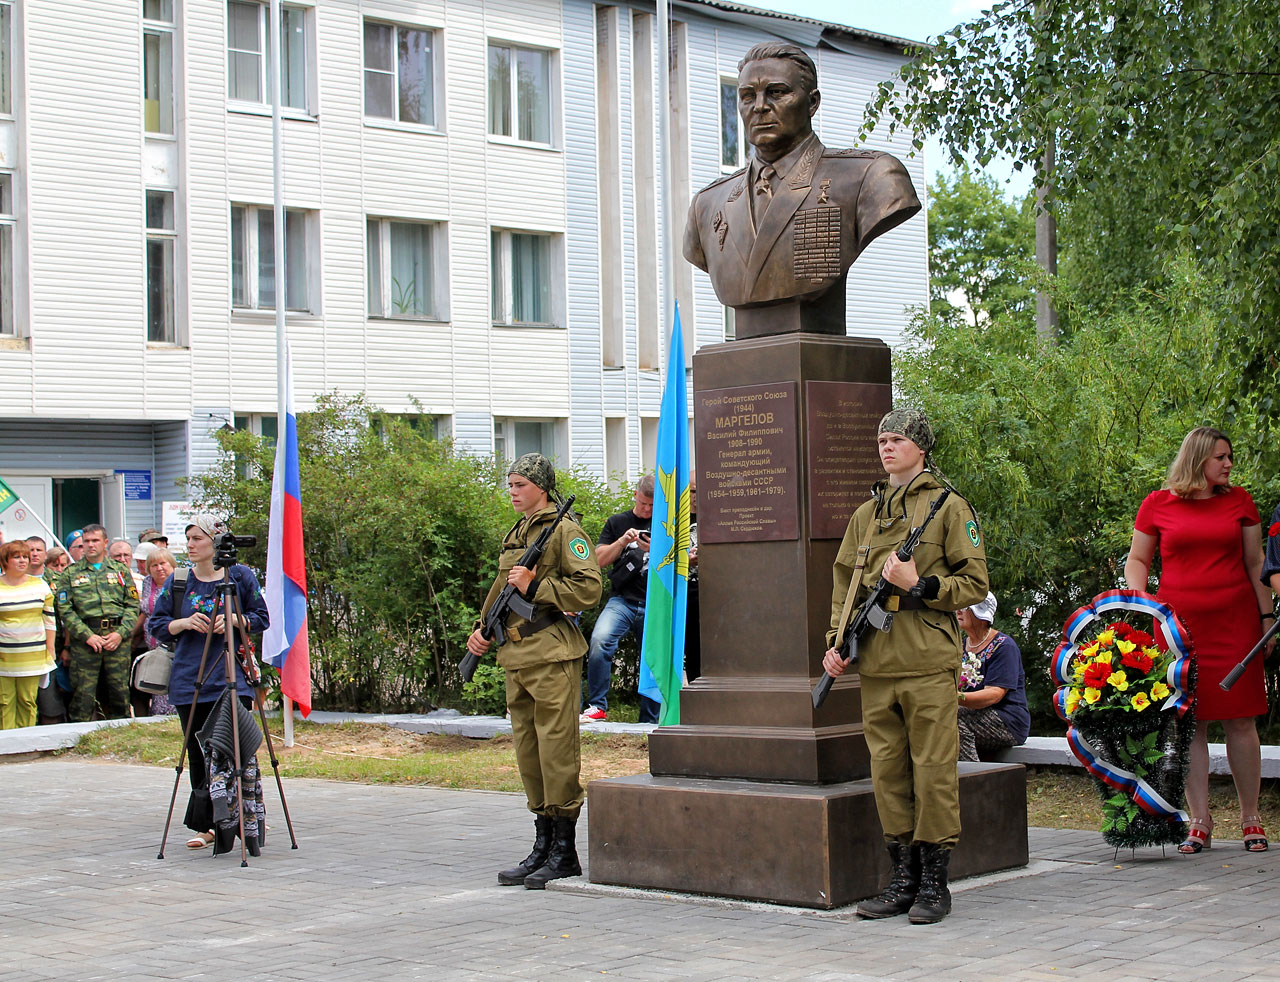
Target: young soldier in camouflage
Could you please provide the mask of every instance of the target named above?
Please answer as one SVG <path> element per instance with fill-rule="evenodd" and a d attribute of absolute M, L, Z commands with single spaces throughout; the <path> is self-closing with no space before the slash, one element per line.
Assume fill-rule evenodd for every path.
<path fill-rule="evenodd" d="M 557 527 L 536 570 L 515 565 L 546 523 L 553 521 L 558 509 L 548 499 L 554 493 L 555 477 L 551 463 L 540 454 L 525 454 L 514 463 L 507 477 L 512 506 L 521 517 L 503 539 L 498 574 L 481 611 L 482 619 L 504 586 L 510 583 L 537 606 L 537 615 L 531 622 L 511 614 L 507 626 L 509 641 L 498 650 L 498 662 L 506 671 L 506 695 L 518 765 L 530 809 L 535 815 L 535 841 L 531 854 L 515 867 L 499 872 L 498 883 L 542 890 L 548 880 L 581 874 L 575 843 L 575 826 L 585 796 L 581 785 L 578 716 L 583 657 L 588 647 L 574 619 L 564 617 L 563 611 L 579 611 L 596 605 L 602 593 L 602 576 L 585 533 L 568 515 Z M 477 628 L 467 640 L 468 651 L 480 658 L 492 645 Z"/>
<path fill-rule="evenodd" d="M 71 722 L 88 721 L 93 711 L 101 678 L 105 698 L 101 707 L 105 718 L 128 717 L 129 646 L 122 641 L 130 636 L 139 615 L 139 597 L 129 568 L 107 557 L 107 535 L 104 526 L 87 525 L 82 531 L 84 556 L 67 569 L 57 581 L 56 605 L 61 627 L 68 632 L 72 690 L 68 712 Z"/>
<path fill-rule="evenodd" d="M 896 587 L 897 611 L 889 632 L 871 632 L 859 648 L 863 727 L 870 754 L 873 790 L 892 865 L 892 879 L 882 894 L 857 906 L 859 916 L 878 919 L 908 912 L 912 923 L 939 922 L 952 908 L 947 882 L 949 854 L 959 839 L 957 690 L 963 640 L 953 612 L 983 600 L 989 588 L 986 561 L 975 513 L 961 496 L 951 493 L 927 529 L 911 559 L 902 562 L 895 554 L 912 528 L 919 526 L 944 487 L 930 470 L 934 435 L 926 417 L 916 409 L 895 409 L 882 419 L 877 440 L 880 459 L 889 477 L 875 485 L 873 499 L 860 506 L 851 519 L 834 564 L 832 624 L 827 643 L 834 646 L 845 605 L 858 605 L 881 576 Z M 833 646 L 824 657 L 823 668 L 834 678 L 847 669 Z"/>

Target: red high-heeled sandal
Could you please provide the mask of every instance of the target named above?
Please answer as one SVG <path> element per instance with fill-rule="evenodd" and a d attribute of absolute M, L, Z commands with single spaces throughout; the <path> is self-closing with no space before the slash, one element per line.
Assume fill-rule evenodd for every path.
<path fill-rule="evenodd" d="M 1241 819 L 1244 849 L 1249 852 L 1260 852 L 1269 850 L 1269 844 L 1263 827 L 1258 816 L 1249 816 Z"/>
<path fill-rule="evenodd" d="M 1200 853 L 1204 849 L 1212 848 L 1212 821 L 1207 823 L 1194 818 L 1190 823 L 1187 837 L 1177 848 L 1178 852 L 1185 855 L 1192 855 Z"/>

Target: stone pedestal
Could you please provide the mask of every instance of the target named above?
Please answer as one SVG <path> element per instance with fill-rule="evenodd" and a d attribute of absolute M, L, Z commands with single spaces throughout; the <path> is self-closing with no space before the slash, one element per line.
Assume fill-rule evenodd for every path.
<path fill-rule="evenodd" d="M 681 725 L 653 731 L 649 745 L 651 777 L 596 781 L 589 786 L 590 870 L 592 881 L 717 894 L 820 907 L 841 906 L 877 892 L 887 862 L 869 781 L 870 761 L 862 731 L 859 680 L 853 672 L 838 679 L 821 710 L 812 708 L 811 691 L 819 677 L 831 615 L 832 563 L 850 516 L 883 473 L 874 446 L 877 422 L 891 406 L 889 348 L 878 340 L 791 333 L 712 346 L 694 355 L 695 446 L 698 481 L 702 676 L 681 692 Z M 952 861 L 955 876 L 1026 864 L 1025 782 L 1021 765 L 963 765 L 961 773 L 962 820 L 967 832 Z"/>
<path fill-rule="evenodd" d="M 592 882 L 708 894 L 826 909 L 847 905 L 876 894 L 887 880 L 888 864 L 869 779 L 822 787 L 746 781 L 639 776 L 595 781 L 589 787 L 590 875 Z M 962 838 L 950 861 L 952 879 L 1022 865 L 1028 862 L 1025 774 L 1022 764 L 959 764 Z"/>

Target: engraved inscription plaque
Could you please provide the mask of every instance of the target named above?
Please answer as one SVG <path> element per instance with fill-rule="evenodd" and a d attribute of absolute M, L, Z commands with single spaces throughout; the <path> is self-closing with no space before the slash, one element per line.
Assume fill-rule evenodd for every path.
<path fill-rule="evenodd" d="M 740 542 L 799 539 L 800 530 L 800 508 L 797 466 L 797 382 L 776 383 L 706 390 L 696 394 L 695 417 L 699 479 L 699 543 Z"/>
<path fill-rule="evenodd" d="M 876 428 L 880 420 L 892 407 L 891 386 L 886 384 L 808 381 L 806 385 L 810 530 L 812 539 L 838 539 L 843 537 L 850 517 L 859 505 L 869 497 L 871 484 L 885 476 L 875 448 Z"/>

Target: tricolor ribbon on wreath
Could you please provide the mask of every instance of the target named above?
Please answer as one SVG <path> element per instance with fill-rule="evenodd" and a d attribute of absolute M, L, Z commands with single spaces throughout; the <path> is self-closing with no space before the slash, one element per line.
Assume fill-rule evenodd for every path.
<path fill-rule="evenodd" d="M 1158 710 L 1174 709 L 1181 718 L 1192 706 L 1192 698 L 1189 692 L 1192 653 L 1189 634 L 1172 609 L 1145 592 L 1126 590 L 1113 590 L 1100 595 L 1071 615 L 1064 626 L 1064 638 L 1052 656 L 1051 672 L 1059 687 L 1054 696 L 1054 707 L 1060 718 L 1069 722 L 1065 700 L 1071 681 L 1071 665 L 1078 653 L 1076 641 L 1090 624 L 1115 612 L 1127 611 L 1151 616 L 1158 625 L 1174 655 L 1165 676 L 1170 693 Z M 1191 819 L 1186 811 L 1175 808 L 1146 781 L 1132 772 L 1102 759 L 1074 725 L 1070 725 L 1067 734 L 1068 746 L 1093 777 L 1119 792 L 1128 795 L 1138 806 L 1151 815 L 1185 822 Z"/>

